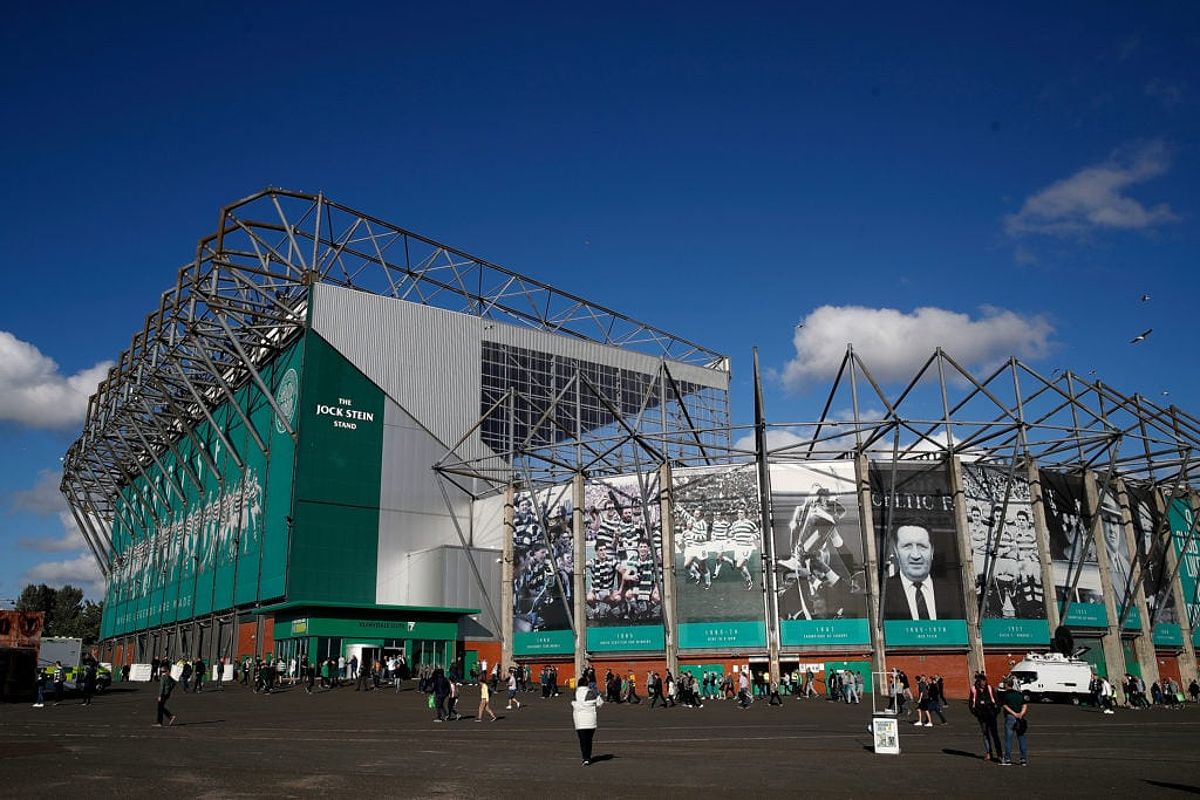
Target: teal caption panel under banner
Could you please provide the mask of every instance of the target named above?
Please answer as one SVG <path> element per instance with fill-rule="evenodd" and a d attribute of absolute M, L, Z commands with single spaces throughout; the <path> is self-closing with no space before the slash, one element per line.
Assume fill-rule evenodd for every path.
<path fill-rule="evenodd" d="M 1154 626 L 1153 631 L 1153 641 L 1154 645 L 1170 646 L 1177 646 L 1181 647 L 1183 644 L 1183 638 L 1181 629 L 1179 625 L 1174 623 L 1159 623 Z"/>
<path fill-rule="evenodd" d="M 888 645 L 933 646 L 964 646 L 968 643 L 966 620 L 885 620 L 884 624 L 885 640 Z"/>
<path fill-rule="evenodd" d="M 595 652 L 614 651 L 664 650 L 665 645 L 664 632 L 662 626 L 610 626 L 589 628 L 587 632 L 587 650 Z"/>
<path fill-rule="evenodd" d="M 831 620 L 785 620 L 781 622 L 781 643 L 786 646 L 857 645 L 870 643 L 870 631 L 867 619 L 833 619 Z"/>
<path fill-rule="evenodd" d="M 982 641 L 985 645 L 996 644 L 1011 644 L 1026 645 L 1031 644 L 1046 645 L 1050 640 L 1049 624 L 1046 619 L 992 619 L 984 618 L 981 624 Z"/>
<path fill-rule="evenodd" d="M 1099 603 L 1073 603 L 1063 623 L 1072 626 L 1107 628 L 1108 624 L 1107 616 L 1103 605 Z"/>
<path fill-rule="evenodd" d="M 574 650 L 574 633 L 570 630 L 553 631 L 515 632 L 513 642 L 515 655 L 543 654 L 572 654 Z"/>
<path fill-rule="evenodd" d="M 741 647 L 764 647 L 766 643 L 766 633 L 765 624 L 761 621 L 733 621 L 729 622 L 680 623 L 678 627 L 679 635 L 679 648 L 684 649 L 723 649 Z"/>

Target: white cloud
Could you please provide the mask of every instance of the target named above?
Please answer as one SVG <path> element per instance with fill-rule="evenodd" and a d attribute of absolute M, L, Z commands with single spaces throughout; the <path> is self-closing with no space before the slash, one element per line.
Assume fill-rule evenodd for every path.
<path fill-rule="evenodd" d="M 988 307 L 983 308 L 979 317 L 934 307 L 918 308 L 908 314 L 896 309 L 855 306 L 823 306 L 812 311 L 795 331 L 793 342 L 797 355 L 784 367 L 784 384 L 794 389 L 810 381 L 832 379 L 843 360 L 847 344 L 851 344 L 877 379 L 887 381 L 910 378 L 939 345 L 966 368 L 993 365 L 1010 356 L 1034 360 L 1046 354 L 1053 328 L 1044 317 Z"/>
<path fill-rule="evenodd" d="M 58 364 L 52 359 L 42 354 L 34 345 L 23 341 L 6 331 L 0 331 L 0 420 L 8 420 L 36 427 L 49 428 L 67 427 L 79 424 L 83 419 L 88 399 L 105 375 L 113 362 L 102 362 L 69 376 L 61 374 Z"/>
<path fill-rule="evenodd" d="M 56 470 L 41 470 L 33 486 L 27 489 L 13 491 L 10 496 L 12 507 L 16 510 L 42 514 L 58 513 L 65 508 L 65 499 L 60 490 L 61 472 Z"/>
<path fill-rule="evenodd" d="M 781 428 L 768 428 L 766 432 L 766 444 L 768 451 L 772 451 L 807 440 L 812 437 L 806 437 L 787 429 Z M 754 433 L 748 433 L 737 440 L 734 445 L 734 449 L 754 451 L 756 446 Z"/>
<path fill-rule="evenodd" d="M 89 552 L 72 559 L 39 563 L 30 568 L 23 576 L 24 581 L 31 583 L 43 583 L 55 587 L 69 583 L 84 589 L 86 594 L 96 597 L 103 595 L 104 585 L 103 578 L 95 559 Z"/>
<path fill-rule="evenodd" d="M 58 516 L 62 529 L 61 537 L 23 537 L 17 542 L 22 548 L 44 552 L 57 552 L 76 551 L 86 547 L 86 543 L 72 514 L 68 511 L 59 511 Z"/>
<path fill-rule="evenodd" d="M 1129 187 L 1165 173 L 1169 166 L 1168 150 L 1161 141 L 1155 141 L 1125 153 L 1117 153 L 1105 162 L 1084 168 L 1066 178 L 1056 182 L 1027 198 L 1019 212 L 1005 217 L 1005 228 L 1010 235 L 1041 234 L 1068 236 L 1081 236 L 1101 229 L 1144 230 L 1179 219 L 1165 202 L 1149 207 L 1122 193 Z"/>

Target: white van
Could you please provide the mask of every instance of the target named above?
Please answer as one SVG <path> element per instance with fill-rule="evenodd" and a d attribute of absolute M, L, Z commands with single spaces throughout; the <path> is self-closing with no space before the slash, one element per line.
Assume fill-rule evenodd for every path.
<path fill-rule="evenodd" d="M 1068 700 L 1076 705 L 1090 696 L 1090 685 L 1093 675 L 1092 666 L 1089 662 L 1067 657 L 1059 653 L 1038 654 L 1030 653 L 1022 660 L 1013 666 L 1008 677 L 1024 695 L 1026 701 L 1038 701 Z"/>

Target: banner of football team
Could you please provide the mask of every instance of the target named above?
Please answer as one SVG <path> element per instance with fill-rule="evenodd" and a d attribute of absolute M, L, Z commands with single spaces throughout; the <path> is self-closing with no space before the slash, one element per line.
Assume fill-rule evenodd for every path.
<path fill-rule="evenodd" d="M 520 493 L 514 498 L 513 526 L 514 604 L 514 653 L 518 655 L 551 654 L 568 654 L 574 652 L 574 637 L 571 619 L 573 605 L 574 543 L 572 524 L 573 508 L 570 483 L 540 491 L 536 494 Z"/>
<path fill-rule="evenodd" d="M 981 637 L 984 644 L 1042 645 L 1050 640 L 1040 559 L 1034 525 L 1030 484 L 1022 469 L 966 464 L 961 469 L 976 596 L 980 604 Z"/>

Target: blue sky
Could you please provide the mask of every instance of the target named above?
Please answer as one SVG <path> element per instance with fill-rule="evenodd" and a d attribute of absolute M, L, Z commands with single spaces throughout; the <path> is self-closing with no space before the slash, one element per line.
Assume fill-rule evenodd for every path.
<path fill-rule="evenodd" d="M 884 372 L 902 375 L 937 343 L 979 366 L 1015 353 L 1043 369 L 1068 368 L 1200 413 L 1200 384 L 1193 363 L 1200 172 L 1200 9 L 1190 3 L 1010 5 L 989 9 L 960 4 L 611 4 L 584 11 L 563 4 L 342 4 L 25 4 L 8 12 L 0 37 L 3 130 L 0 247 L 5 285 L 0 301 L 0 600 L 15 597 L 27 579 L 87 581 L 90 559 L 65 524 L 56 491 L 59 458 L 79 432 L 83 406 L 105 362 L 118 356 L 225 204 L 270 184 L 316 192 L 622 311 L 733 356 L 736 420 L 750 418 L 750 348 L 770 371 L 767 412 L 778 421 L 815 417 L 834 361 L 849 340 Z M 1131 347 L 1129 337 L 1152 326 L 1148 341 Z"/>

